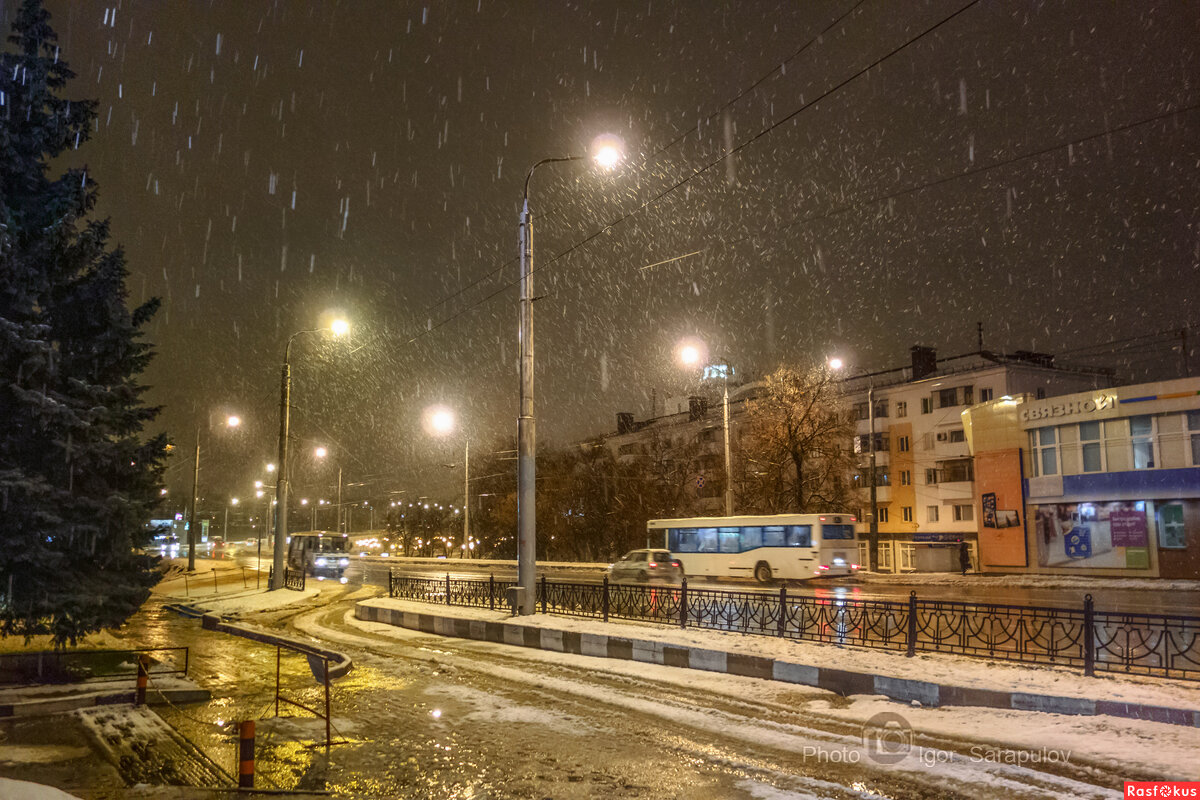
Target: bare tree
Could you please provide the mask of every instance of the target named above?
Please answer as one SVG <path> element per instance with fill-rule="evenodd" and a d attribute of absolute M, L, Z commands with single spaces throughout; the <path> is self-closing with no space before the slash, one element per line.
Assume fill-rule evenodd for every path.
<path fill-rule="evenodd" d="M 747 403 L 747 430 L 742 439 L 741 508 L 761 513 L 807 513 L 848 509 L 857 501 L 847 479 L 855 466 L 849 446 L 853 435 L 853 424 L 849 414 L 842 406 L 839 388 L 829 370 L 823 366 L 804 369 L 781 367 L 767 377 L 759 394 Z"/>

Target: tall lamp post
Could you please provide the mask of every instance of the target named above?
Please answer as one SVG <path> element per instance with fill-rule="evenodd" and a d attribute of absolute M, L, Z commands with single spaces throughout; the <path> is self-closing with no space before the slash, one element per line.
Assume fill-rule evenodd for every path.
<path fill-rule="evenodd" d="M 192 497 L 188 525 L 188 572 L 195 571 L 195 550 L 197 542 L 196 525 L 196 517 L 199 491 L 200 453 L 201 425 L 197 425 L 195 442 Z M 240 418 L 234 414 L 226 418 L 226 427 L 235 428 L 239 426 L 241 422 Z"/>
<path fill-rule="evenodd" d="M 725 489 L 724 494 L 725 516 L 733 516 L 733 477 L 731 467 L 728 378 L 731 371 L 731 367 L 727 359 L 721 363 L 721 374 L 723 378 L 723 426 Z M 679 347 L 679 358 L 686 366 L 697 366 L 703 359 L 703 349 L 701 345 L 693 343 L 685 343 Z"/>
<path fill-rule="evenodd" d="M 868 379 L 868 391 L 867 396 L 869 433 L 867 438 L 869 459 L 869 486 L 870 514 L 868 538 L 868 569 L 873 572 L 878 571 L 878 548 L 879 542 L 877 488 L 877 476 L 874 417 L 873 380 L 863 368 L 856 371 Z M 842 370 L 845 365 L 843 360 L 835 357 L 828 361 L 831 370 Z"/>
<path fill-rule="evenodd" d="M 280 421 L 277 467 L 278 473 L 276 488 L 277 509 L 276 514 L 276 533 L 273 552 L 273 575 L 270 590 L 282 589 L 284 585 L 283 572 L 287 533 L 289 479 L 288 474 L 288 443 L 290 416 L 290 392 L 291 386 L 290 363 L 290 351 L 292 344 L 297 337 L 304 334 L 330 332 L 337 336 L 347 333 L 350 327 L 346 321 L 338 319 L 333 321 L 329 327 L 299 331 L 291 335 L 286 343 L 281 375 Z"/>
<path fill-rule="evenodd" d="M 464 448 L 463 470 L 464 488 L 463 527 L 463 536 L 464 554 L 470 542 L 470 525 L 469 518 L 470 496 L 469 483 L 470 479 L 469 466 L 469 438 L 464 428 L 463 434 Z M 435 407 L 427 410 L 427 418 L 429 426 L 435 434 L 443 436 L 449 435 L 455 428 L 455 414 L 447 408 Z"/>
<path fill-rule="evenodd" d="M 343 532 L 343 502 L 342 498 L 343 488 L 343 472 L 342 467 L 339 462 L 337 469 L 336 522 L 336 530 L 339 534 Z M 315 458 L 324 459 L 328 454 L 327 448 L 323 447 L 317 447 L 314 451 Z"/>
<path fill-rule="evenodd" d="M 524 185 L 523 200 L 519 220 L 520 287 L 519 337 L 520 351 L 520 393 L 518 423 L 518 487 L 517 498 L 518 536 L 517 559 L 518 563 L 519 611 L 520 615 L 531 615 L 535 612 L 536 589 L 536 466 L 534 402 L 533 288 L 532 235 L 532 215 L 529 203 L 529 188 L 534 172 L 543 165 L 584 160 L 584 155 L 540 159 L 529 169 Z M 615 167 L 622 157 L 620 142 L 616 137 L 602 136 L 593 142 L 591 156 L 599 167 L 609 169 Z"/>

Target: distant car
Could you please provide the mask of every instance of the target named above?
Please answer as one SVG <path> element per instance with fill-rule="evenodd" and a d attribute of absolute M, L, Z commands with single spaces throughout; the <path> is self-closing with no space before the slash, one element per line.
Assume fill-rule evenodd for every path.
<path fill-rule="evenodd" d="M 657 580 L 674 583 L 682 580 L 684 576 L 681 562 L 673 558 L 668 550 L 640 549 L 629 552 L 609 567 L 607 573 L 612 581 L 633 581 L 646 582 Z"/>

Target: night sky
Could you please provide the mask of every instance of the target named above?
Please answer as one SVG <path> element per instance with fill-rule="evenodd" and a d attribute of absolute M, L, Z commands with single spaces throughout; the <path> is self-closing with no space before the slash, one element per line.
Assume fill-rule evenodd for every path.
<path fill-rule="evenodd" d="M 350 341 L 298 338 L 293 358 L 298 491 L 330 479 L 307 458 L 313 442 L 331 447 L 351 481 L 369 482 L 373 491 L 452 489 L 458 444 L 433 440 L 421 429 L 421 411 L 435 401 L 458 408 L 481 452 L 514 435 L 517 400 L 517 218 L 525 172 L 537 159 L 584 152 L 600 132 L 623 137 L 629 159 L 611 174 L 569 163 L 540 168 L 530 191 L 535 213 L 537 408 L 540 441 L 561 442 L 614 428 L 617 411 L 650 412 L 650 397 L 686 392 L 690 378 L 671 358 L 676 341 L 698 335 L 748 375 L 838 354 L 869 369 L 904 363 L 910 344 L 930 344 L 946 355 L 975 350 L 978 320 L 989 348 L 1061 351 L 1196 322 L 1200 263 L 1200 13 L 1194 3 L 985 2 L 494 2 L 48 2 L 67 63 L 79 74 L 69 94 L 100 99 L 98 130 L 72 159 L 87 163 L 129 262 L 131 303 L 160 295 L 164 307 L 147 331 L 159 354 L 146 379 L 183 456 L 169 472 L 172 496 L 187 496 L 195 425 L 204 426 L 203 492 L 245 494 L 276 446 L 279 369 L 286 339 L 337 308 L 355 325 Z M 246 422 L 232 435 L 218 424 L 232 410 Z M 6 32 L 17 3 L 8 0 L 0 12 Z"/>

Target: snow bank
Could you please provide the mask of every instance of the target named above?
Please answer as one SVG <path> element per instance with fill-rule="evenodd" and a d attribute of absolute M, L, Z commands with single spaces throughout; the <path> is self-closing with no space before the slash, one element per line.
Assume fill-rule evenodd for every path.
<path fill-rule="evenodd" d="M 75 796 L 49 786 L 4 778 L 0 778 L 0 798 L 7 800 L 81 800 Z"/>

